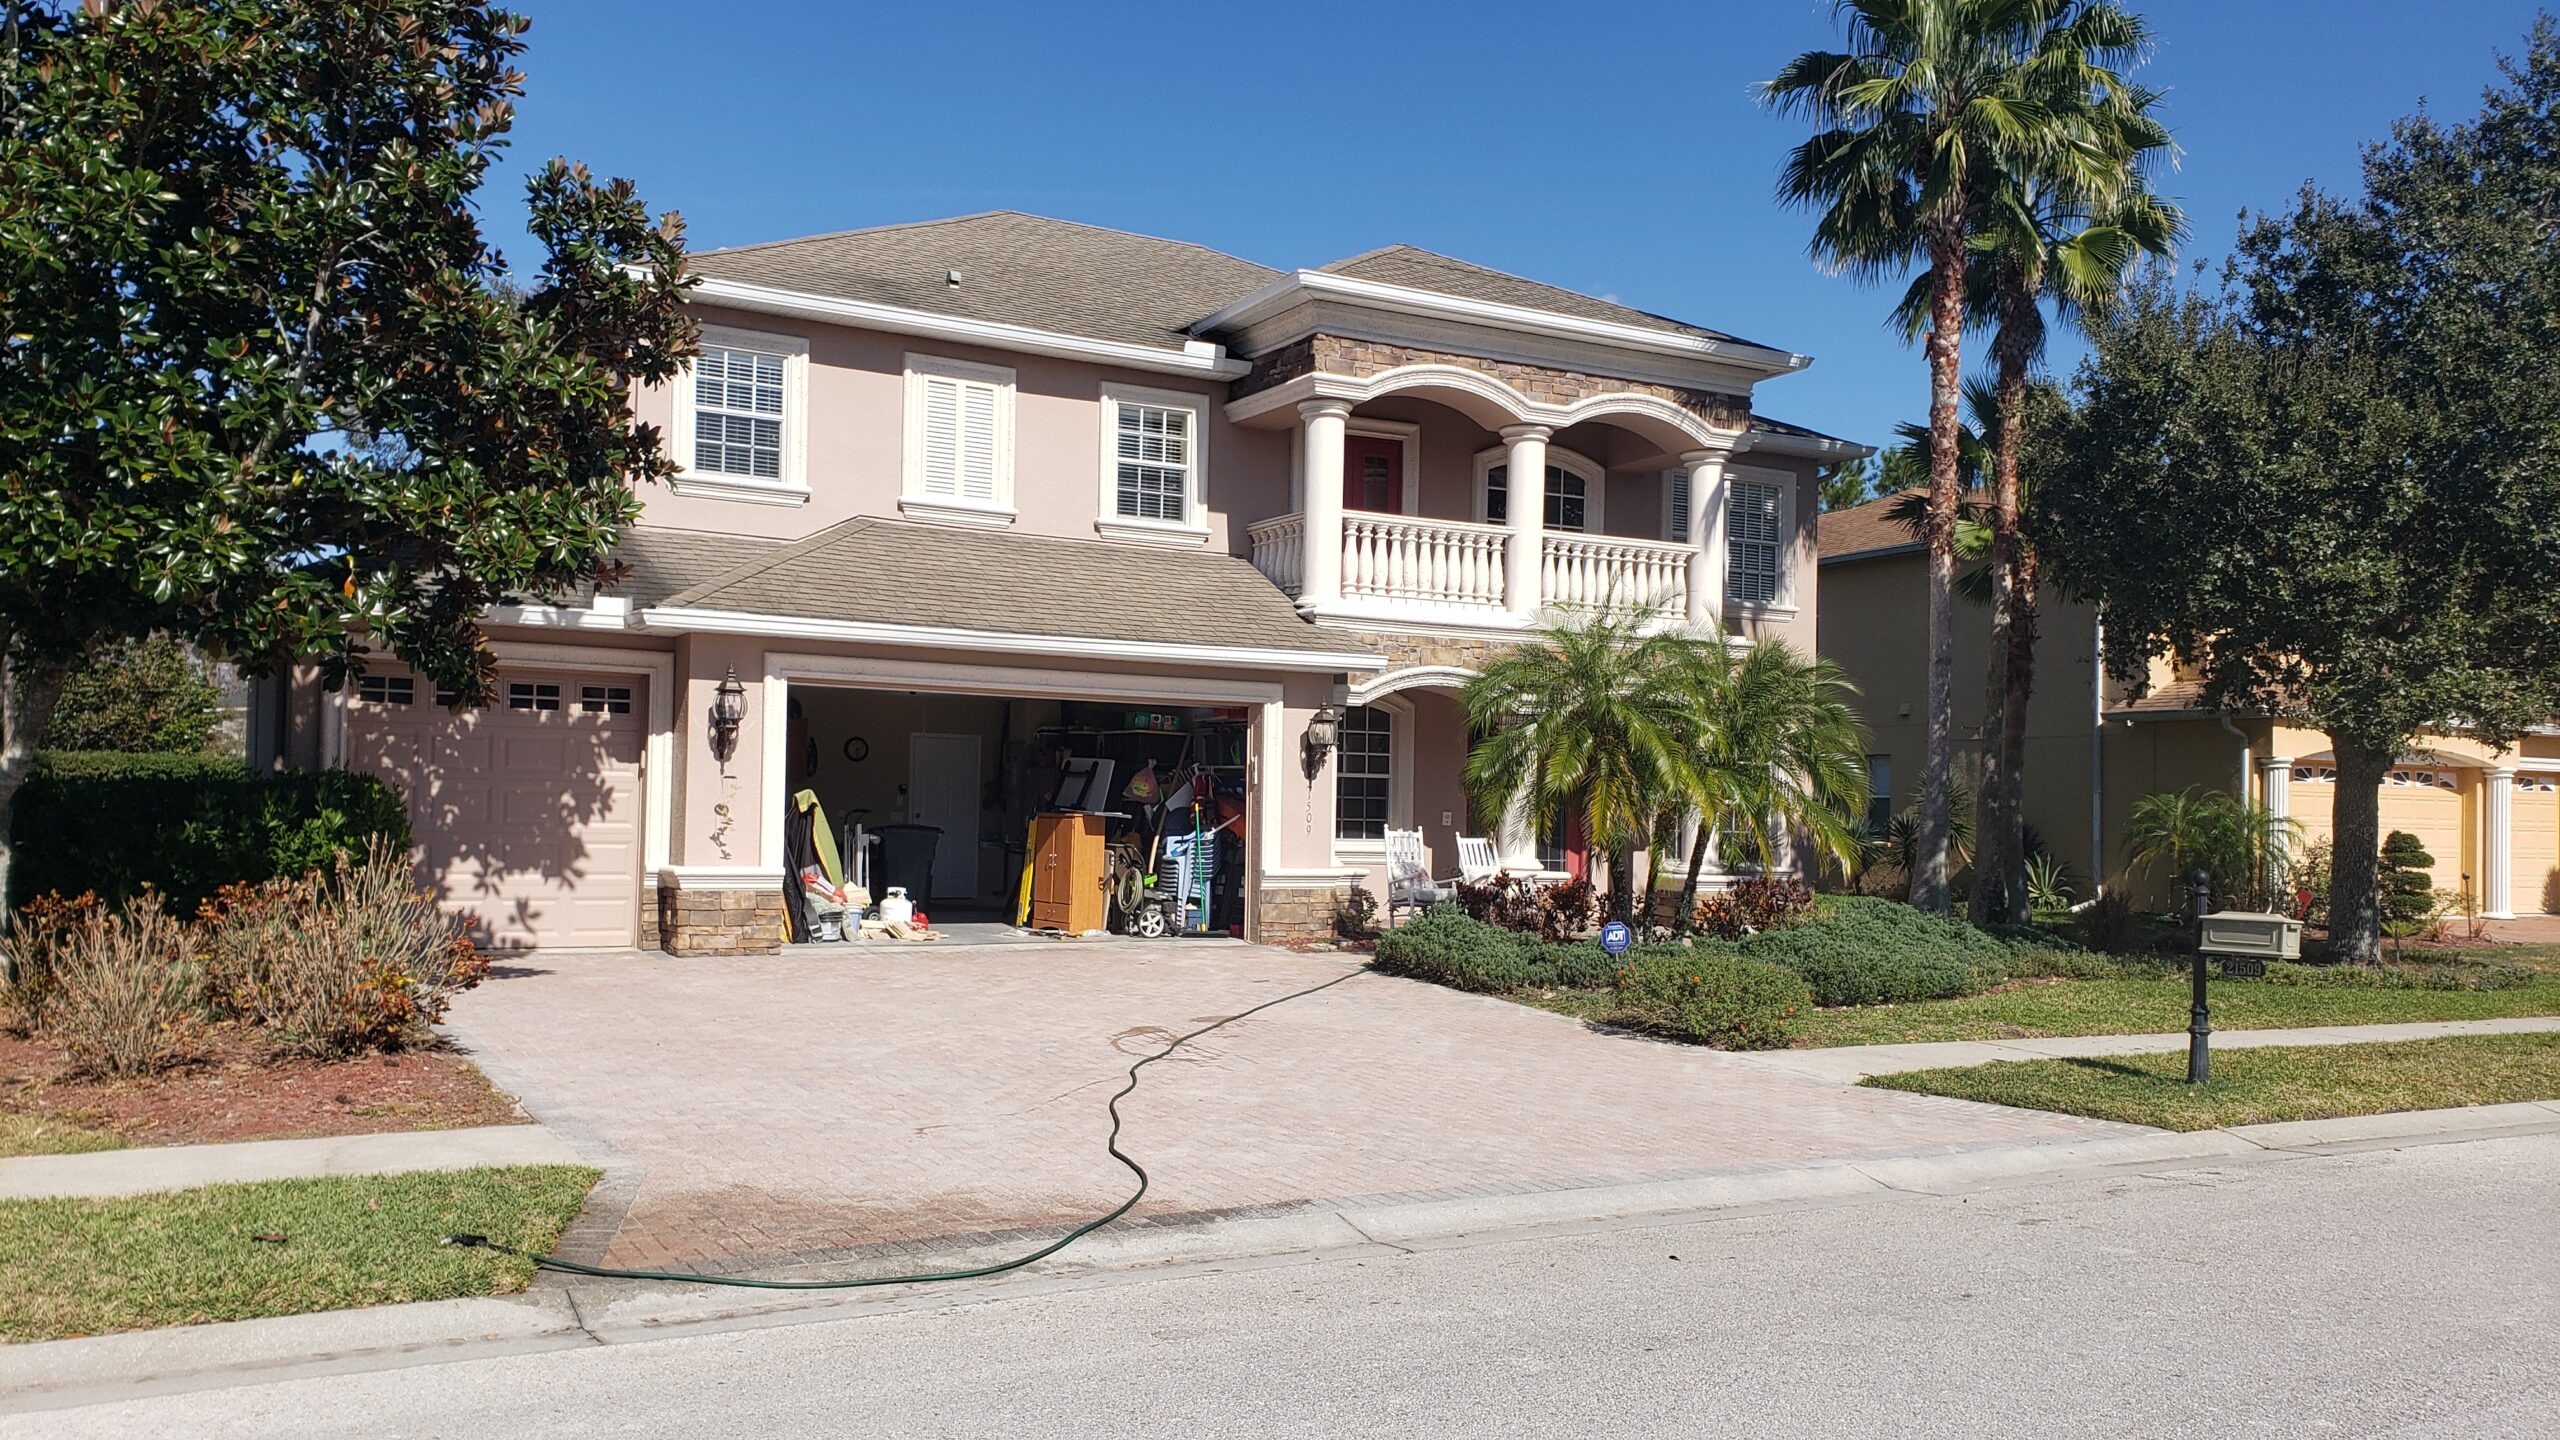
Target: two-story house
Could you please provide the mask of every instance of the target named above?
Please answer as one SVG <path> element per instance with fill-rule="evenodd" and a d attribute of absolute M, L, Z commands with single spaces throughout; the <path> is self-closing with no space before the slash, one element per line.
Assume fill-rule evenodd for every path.
<path fill-rule="evenodd" d="M 684 467 L 624 539 L 625 577 L 590 594 L 491 616 L 502 673 L 497 706 L 458 714 L 394 664 L 328 694 L 304 676 L 260 691 L 257 744 L 284 761 L 371 769 L 406 787 L 430 874 L 501 943 L 753 951 L 778 944 L 788 797 L 808 789 L 836 816 L 938 829 L 931 865 L 935 914 L 1011 914 L 1028 818 L 1070 756 L 1115 758 L 1119 785 L 1150 763 L 1220 792 L 1198 828 L 1220 831 L 1231 913 L 1212 917 L 1267 941 L 1323 930 L 1353 883 L 1381 890 L 1385 830 L 1418 826 L 1444 870 L 1469 823 L 1457 689 L 1484 658 L 1557 606 L 1650 606 L 1671 622 L 1814 644 L 1817 474 L 1865 448 L 1752 414 L 1753 387 L 1806 366 L 1807 357 L 1400 245 L 1287 273 L 1188 244 L 1001 212 L 747 246 L 694 256 L 702 352 L 687 376 L 638 400 Z M 1508 863 L 1576 865 L 1574 836 L 1517 819 L 1498 836 Z"/>

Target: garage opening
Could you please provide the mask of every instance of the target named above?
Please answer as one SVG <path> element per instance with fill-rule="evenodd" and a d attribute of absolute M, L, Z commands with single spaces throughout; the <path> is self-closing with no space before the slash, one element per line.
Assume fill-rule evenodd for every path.
<path fill-rule="evenodd" d="M 775 800 L 785 807 L 786 904 L 794 942 L 892 937 L 891 923 L 905 919 L 957 940 L 1122 934 L 1144 937 L 1242 937 L 1244 925 L 1250 712 L 1245 706 L 925 692 L 795 680 L 790 685 L 784 774 Z M 795 884 L 803 873 L 826 868 L 814 839 L 822 824 L 857 909 L 834 914 L 835 897 Z"/>

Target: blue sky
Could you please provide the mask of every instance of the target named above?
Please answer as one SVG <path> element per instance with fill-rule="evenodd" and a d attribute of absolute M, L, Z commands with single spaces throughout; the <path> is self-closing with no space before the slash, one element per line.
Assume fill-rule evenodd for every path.
<path fill-rule="evenodd" d="M 652 206 L 682 211 L 696 249 L 1006 207 L 1197 242 L 1279 268 L 1310 266 L 1399 240 L 1816 356 L 1813 368 L 1760 389 L 1762 411 L 1873 443 L 1926 405 L 1923 361 L 1883 327 L 1889 292 L 1824 275 L 1803 254 L 1810 221 L 1772 200 L 1775 170 L 1803 126 L 1760 109 L 1752 88 L 1794 53 L 1835 39 L 1828 0 L 1733 0 L 1692 4 L 1286 3 L 876 5 L 805 0 L 740 0 L 718 7 L 650 0 L 514 0 L 534 21 L 513 161 L 517 171 L 556 153 L 635 180 Z M 2538 7 L 2530 0 L 2132 0 L 2160 39 L 2144 78 L 2170 90 L 2165 112 L 2185 153 L 2162 187 L 2188 207 L 2194 257 L 2226 251 L 2241 209 L 2277 206 L 2305 181 L 2351 190 L 2360 146 L 2425 101 L 2447 117 L 2471 114 L 2499 51 L 2517 51 Z M 487 192 L 492 237 L 530 263 L 511 179 Z"/>

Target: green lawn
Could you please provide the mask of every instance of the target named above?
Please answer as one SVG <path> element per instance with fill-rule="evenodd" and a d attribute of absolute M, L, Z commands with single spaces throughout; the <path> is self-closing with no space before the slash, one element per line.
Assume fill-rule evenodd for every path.
<path fill-rule="evenodd" d="M 1819 1010 L 1801 1018 L 1793 1028 L 1801 1047 L 2185 1031 L 2188 1022 L 2189 986 L 2183 975 L 2152 978 L 2026 981 L 1994 993 L 1950 1000 Z M 2560 975 L 2544 974 L 2524 986 L 2501 990 L 2394 990 L 2213 980 L 2208 989 L 2212 1025 L 2217 1029 L 2253 1029 L 2560 1015 Z"/>
<path fill-rule="evenodd" d="M 2222 1050 L 2212 1057 L 2213 1080 L 2203 1088 L 2186 1085 L 2184 1053 L 2012 1062 L 1869 1077 L 1866 1085 L 2179 1130 L 2560 1098 L 2560 1033 L 2455 1037 L 2394 1043 Z"/>
<path fill-rule="evenodd" d="M 385 1176 L 338 1177 L 227 1185 L 122 1198 L 0 1201 L 0 1339 L 20 1341 L 523 1290 L 534 1271 L 529 1261 L 437 1243 L 448 1233 L 470 1230 L 530 1251 L 546 1252 L 577 1213 L 600 1172 L 582 1167 L 512 1167 Z"/>
<path fill-rule="evenodd" d="M 33 1155 L 80 1153 L 125 1148 L 127 1142 L 108 1132 L 84 1129 L 58 1120 L 11 1113 L 0 1113 L 0 1159 Z"/>

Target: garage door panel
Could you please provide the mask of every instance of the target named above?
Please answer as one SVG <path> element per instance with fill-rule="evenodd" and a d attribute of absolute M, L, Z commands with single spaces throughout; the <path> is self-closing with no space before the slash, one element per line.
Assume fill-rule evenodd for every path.
<path fill-rule="evenodd" d="M 577 710 L 574 698 L 561 709 L 516 709 L 505 704 L 465 713 L 350 702 L 350 764 L 394 782 L 407 796 L 421 856 L 422 880 L 435 888 L 449 910 L 470 916 L 482 941 L 499 947 L 628 945 L 634 941 L 640 885 L 644 705 L 635 699 L 625 713 Z M 576 677 L 544 672 L 538 681 L 501 675 L 501 696 L 514 684 L 538 684 L 575 697 L 582 680 L 642 696 L 641 681 L 623 676 Z"/>
<path fill-rule="evenodd" d="M 2511 905 L 2521 912 L 2560 913 L 2560 772 L 2519 772 L 2512 795 L 2512 854 Z"/>

